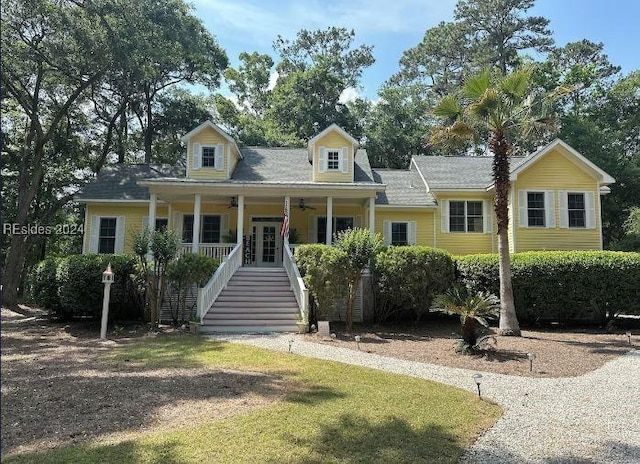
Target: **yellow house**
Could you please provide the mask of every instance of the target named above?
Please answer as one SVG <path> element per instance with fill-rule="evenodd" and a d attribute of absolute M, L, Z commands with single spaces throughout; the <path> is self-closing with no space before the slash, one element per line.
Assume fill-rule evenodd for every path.
<path fill-rule="evenodd" d="M 221 288 L 201 296 L 212 301 L 199 303 L 202 320 L 234 274 L 252 271 L 245 280 L 256 283 L 262 268 L 271 268 L 273 280 L 284 266 L 290 285 L 296 287 L 296 271 L 288 243 L 330 243 L 336 231 L 362 226 L 382 235 L 388 245 L 420 244 L 446 249 L 455 254 L 494 252 L 497 248 L 492 200 L 491 157 L 413 157 L 408 170 L 371 169 L 367 155 L 355 139 L 334 123 L 310 140 L 306 149 L 246 147 L 239 148 L 233 138 L 212 122 L 205 122 L 183 137 L 187 150 L 184 166 L 116 165 L 105 169 L 76 198 L 86 205 L 83 253 L 131 252 L 131 236 L 146 227 L 175 229 L 182 238 L 181 253 L 195 252 L 226 260 L 227 280 Z M 559 139 L 525 158 L 512 158 L 509 238 L 511 250 L 602 249 L 600 199 L 614 179 Z M 296 292 L 296 305 L 303 307 L 303 287 Z M 290 230 L 288 239 L 281 233 L 285 216 Z"/>

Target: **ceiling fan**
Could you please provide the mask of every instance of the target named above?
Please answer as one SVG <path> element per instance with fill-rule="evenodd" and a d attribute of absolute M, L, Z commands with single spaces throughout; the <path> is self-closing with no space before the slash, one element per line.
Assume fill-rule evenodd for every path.
<path fill-rule="evenodd" d="M 235 197 L 230 197 L 230 203 L 228 207 L 228 209 L 237 208 L 238 206 L 237 202 L 237 198 Z"/>
<path fill-rule="evenodd" d="M 305 202 L 303 198 L 300 198 L 298 204 L 299 209 L 300 209 L 303 211 L 307 210 L 305 209 L 315 210 L 316 208 L 311 206 L 305 205 Z"/>

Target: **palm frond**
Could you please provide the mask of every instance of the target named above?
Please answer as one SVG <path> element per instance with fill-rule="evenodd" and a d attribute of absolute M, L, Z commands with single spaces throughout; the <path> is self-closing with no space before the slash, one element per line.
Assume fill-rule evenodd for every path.
<path fill-rule="evenodd" d="M 501 103 L 497 90 L 488 87 L 482 95 L 469 105 L 469 113 L 476 117 L 483 119 L 487 119 L 490 115 L 498 109 Z"/>
<path fill-rule="evenodd" d="M 499 83 L 499 88 L 510 100 L 515 101 L 521 100 L 526 96 L 530 86 L 532 73 L 532 68 L 525 68 L 513 72 L 503 77 Z"/>
<path fill-rule="evenodd" d="M 491 86 L 491 74 L 489 70 L 485 70 L 467 79 L 464 85 L 463 89 L 464 95 L 470 99 L 475 100 L 482 98 L 485 93 Z"/>
<path fill-rule="evenodd" d="M 437 117 L 453 121 L 462 116 L 463 112 L 462 107 L 460 103 L 457 98 L 452 95 L 446 95 L 439 101 L 433 109 L 432 112 Z"/>

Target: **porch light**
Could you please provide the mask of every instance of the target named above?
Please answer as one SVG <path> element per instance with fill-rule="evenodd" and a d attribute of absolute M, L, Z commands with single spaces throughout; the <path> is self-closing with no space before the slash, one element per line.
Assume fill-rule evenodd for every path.
<path fill-rule="evenodd" d="M 536 358 L 536 357 L 535 353 L 531 352 L 527 353 L 527 355 L 530 365 L 530 372 L 532 372 L 533 362 Z"/>
<path fill-rule="evenodd" d="M 632 345 L 631 339 L 631 335 L 632 335 L 631 331 L 628 331 L 627 330 L 626 335 L 628 339 L 628 344 L 631 345 Z"/>
<path fill-rule="evenodd" d="M 481 387 L 480 387 L 483 377 L 483 375 L 479 373 L 475 373 L 477 374 L 473 374 L 472 377 L 477 385 L 478 395 L 481 399 Z"/>
<path fill-rule="evenodd" d="M 355 339 L 357 345 L 357 349 L 360 350 L 360 346 L 361 336 L 357 335 L 356 334 Z"/>

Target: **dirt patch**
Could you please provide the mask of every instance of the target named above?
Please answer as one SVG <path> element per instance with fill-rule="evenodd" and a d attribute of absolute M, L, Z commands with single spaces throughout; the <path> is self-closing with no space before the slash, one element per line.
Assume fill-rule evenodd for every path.
<path fill-rule="evenodd" d="M 140 433 L 171 429 L 203 421 L 221 419 L 282 400 L 291 386 L 283 377 L 241 371 L 201 368 L 170 368 L 154 369 L 128 363 L 104 363 L 100 359 L 120 345 L 147 334 L 146 328 L 128 327 L 110 340 L 101 341 L 97 338 L 99 330 L 90 324 L 77 323 L 67 324 L 49 321 L 44 312 L 24 308 L 18 313 L 2 308 L 2 457 L 9 455 L 92 439 L 119 441 Z M 190 336 L 177 332 L 162 336 Z"/>
<path fill-rule="evenodd" d="M 347 333 L 343 324 L 332 322 L 331 327 L 336 339 L 324 339 L 315 334 L 307 334 L 304 340 L 357 350 L 355 335 L 361 335 L 360 349 L 375 354 L 426 363 L 513 375 L 541 377 L 564 377 L 579 376 L 596 369 L 608 361 L 627 352 L 630 348 L 627 337 L 622 333 L 605 333 L 590 329 L 523 330 L 522 337 L 508 337 L 496 336 L 495 350 L 479 355 L 463 355 L 455 351 L 456 341 L 459 337 L 459 324 L 456 319 L 438 319 L 425 322 L 419 327 L 404 326 L 392 327 L 365 326 L 355 327 L 353 333 Z M 527 356 L 528 352 L 536 355 L 531 372 Z M 635 347 L 640 343 L 636 333 L 632 339 Z"/>

